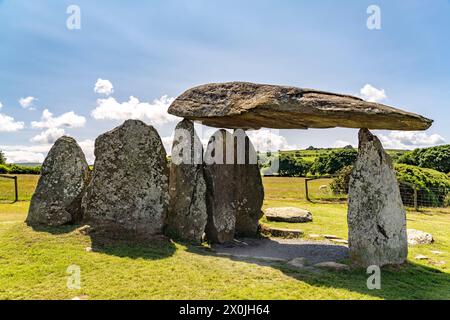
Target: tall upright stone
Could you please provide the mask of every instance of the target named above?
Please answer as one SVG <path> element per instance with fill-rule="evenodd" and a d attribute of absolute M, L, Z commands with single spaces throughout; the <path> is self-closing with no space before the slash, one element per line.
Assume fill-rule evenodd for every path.
<path fill-rule="evenodd" d="M 264 190 L 261 176 L 257 161 L 257 154 L 255 149 L 249 138 L 243 130 L 235 130 L 234 133 L 235 176 L 235 201 L 236 217 L 235 232 L 237 236 L 244 237 L 251 237 L 256 235 L 258 230 L 259 220 L 263 215 L 262 208 L 264 197 Z"/>
<path fill-rule="evenodd" d="M 381 266 L 391 264 L 400 264 L 406 261 L 407 255 L 406 214 L 403 206 L 396 175 L 390 157 L 384 150 L 378 138 L 370 133 L 369 129 L 361 129 L 359 133 L 359 150 L 357 160 L 350 178 L 349 191 L 348 225 L 349 229 L 349 251 L 352 262 L 356 265 L 364 267 L 371 265 Z"/>
<path fill-rule="evenodd" d="M 209 140 L 205 154 L 205 174 L 207 185 L 207 201 L 208 219 L 205 232 L 209 242 L 223 243 L 234 240 L 236 219 L 234 183 L 235 185 L 235 166 L 232 159 L 227 159 L 227 154 L 233 154 L 229 150 L 233 149 L 232 138 L 232 134 L 222 129 L 215 132 L 213 136 Z"/>
<path fill-rule="evenodd" d="M 94 226 L 138 236 L 150 236 L 162 233 L 167 211 L 168 201 L 168 168 L 165 150 L 159 135 L 155 129 L 138 120 L 127 120 L 120 126 L 99 136 L 95 142 L 95 161 L 92 181 L 89 185 L 82 204 L 85 211 L 86 220 Z"/>
<path fill-rule="evenodd" d="M 31 225 L 35 225 L 58 226 L 82 220 L 81 200 L 82 195 L 89 181 L 90 177 L 89 167 L 83 152 L 75 140 L 71 137 L 63 136 L 56 141 L 50 150 L 42 166 L 42 170 L 36 190 L 32 197 L 26 222 Z"/>
<path fill-rule="evenodd" d="M 257 163 L 257 154 L 250 140 L 243 130 L 237 130 L 232 134 L 224 130 L 219 130 L 210 138 L 205 156 L 205 172 L 207 184 L 208 222 L 206 229 L 206 234 L 209 241 L 220 243 L 233 240 L 234 236 L 251 237 L 257 234 L 259 220 L 263 214 L 261 209 L 263 202 L 264 194 L 262 180 Z"/>
<path fill-rule="evenodd" d="M 207 221 L 206 198 L 206 185 L 203 168 L 203 150 L 202 143 L 195 132 L 194 123 L 188 120 L 183 120 L 175 128 L 170 169 L 169 190 L 170 197 L 166 233 L 175 238 L 195 243 L 201 243 Z"/>

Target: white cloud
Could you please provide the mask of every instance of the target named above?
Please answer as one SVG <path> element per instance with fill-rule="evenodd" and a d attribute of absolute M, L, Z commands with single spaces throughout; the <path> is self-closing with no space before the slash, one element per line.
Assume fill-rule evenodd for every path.
<path fill-rule="evenodd" d="M 412 149 L 424 147 L 428 147 L 437 145 L 445 143 L 446 141 L 443 137 L 438 134 L 433 134 L 429 135 L 424 132 L 398 131 L 392 131 L 388 134 L 379 134 L 377 135 L 385 148 L 394 149 Z"/>
<path fill-rule="evenodd" d="M 341 148 L 345 147 L 349 145 L 351 145 L 353 144 L 347 141 L 341 140 L 336 140 L 333 145 L 332 147 L 335 148 Z"/>
<path fill-rule="evenodd" d="M 386 99 L 387 97 L 384 89 L 378 89 L 369 84 L 367 84 L 362 88 L 360 89 L 360 93 L 362 98 L 367 101 L 372 102 L 379 102 Z"/>
<path fill-rule="evenodd" d="M 63 114 L 55 118 L 52 113 L 47 109 L 42 112 L 41 121 L 35 121 L 31 122 L 31 126 L 34 128 L 46 129 L 53 128 L 63 127 L 74 128 L 82 127 L 85 125 L 86 121 L 85 117 L 77 115 L 72 111 Z"/>
<path fill-rule="evenodd" d="M 0 132 L 14 132 L 20 130 L 24 128 L 24 122 L 15 121 L 14 118 L 0 113 Z"/>
<path fill-rule="evenodd" d="M 23 97 L 19 99 L 19 103 L 23 108 L 27 109 L 34 110 L 33 105 L 34 101 L 38 100 L 34 97 L 30 96 L 27 97 Z"/>
<path fill-rule="evenodd" d="M 4 152 L 8 163 L 28 163 L 32 162 L 41 163 L 43 162 L 48 152 L 51 148 L 53 144 L 39 144 L 30 146 L 22 145 L 0 145 L 0 149 Z M 89 139 L 78 142 L 84 153 L 89 164 L 94 164 L 94 141 Z"/>
<path fill-rule="evenodd" d="M 278 134 L 278 130 L 272 129 L 262 129 L 254 131 L 247 131 L 247 134 L 251 140 L 256 150 L 262 152 L 284 150 L 294 150 L 299 148 L 295 145 L 288 144 L 286 138 Z"/>
<path fill-rule="evenodd" d="M 95 141 L 90 139 L 86 139 L 79 142 L 78 143 L 79 145 L 82 149 L 85 155 L 88 164 L 93 164 L 95 159 L 94 153 L 95 145 Z"/>
<path fill-rule="evenodd" d="M 3 105 L 0 101 L 0 110 L 3 106 Z"/>
<path fill-rule="evenodd" d="M 52 144 L 59 138 L 65 134 L 65 130 L 64 129 L 56 128 L 50 128 L 33 137 L 30 141 L 42 144 Z"/>
<path fill-rule="evenodd" d="M 113 93 L 113 87 L 112 83 L 108 80 L 103 80 L 105 79 L 98 78 L 96 84 L 95 82 L 94 92 L 101 94 L 107 95 L 107 96 Z"/>
<path fill-rule="evenodd" d="M 28 146 L 18 145 L 16 146 L 0 146 L 0 148 L 4 153 L 8 163 L 26 163 L 32 162 L 41 163 L 45 160 L 45 155 L 51 147 L 50 145 Z"/>
<path fill-rule="evenodd" d="M 162 137 L 161 139 L 162 141 L 167 154 L 170 155 L 171 155 L 171 151 L 173 143 L 174 136 L 173 134 L 170 136 Z"/>
<path fill-rule="evenodd" d="M 140 102 L 138 98 L 131 96 L 129 100 L 121 103 L 112 97 L 97 100 L 97 106 L 91 113 L 92 117 L 96 119 L 123 120 L 130 119 L 138 119 L 144 121 L 148 121 L 152 124 L 162 125 L 171 122 L 180 120 L 180 118 L 167 113 L 167 109 L 174 100 L 166 95 L 164 95 L 159 99 L 155 99 L 152 103 L 144 102 Z"/>

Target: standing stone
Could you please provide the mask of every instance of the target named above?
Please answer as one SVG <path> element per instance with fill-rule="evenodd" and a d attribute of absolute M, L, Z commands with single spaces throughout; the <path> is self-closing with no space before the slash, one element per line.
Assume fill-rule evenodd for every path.
<path fill-rule="evenodd" d="M 225 130 L 219 130 L 210 138 L 205 157 L 205 173 L 207 186 L 208 223 L 206 229 L 206 234 L 209 241 L 222 243 L 233 240 L 235 236 L 247 237 L 256 236 L 258 229 L 258 222 L 263 214 L 261 208 L 263 203 L 264 193 L 261 177 L 257 163 L 257 155 L 253 146 L 244 131 L 238 130 L 231 134 Z"/>
<path fill-rule="evenodd" d="M 49 152 L 42 166 L 42 170 L 36 190 L 32 197 L 26 222 L 31 225 L 39 224 L 50 226 L 57 226 L 80 221 L 82 217 L 81 202 L 82 194 L 89 182 L 90 175 L 88 163 L 82 150 L 73 138 L 64 136 L 57 140 Z"/>
<path fill-rule="evenodd" d="M 235 167 L 232 159 L 227 159 L 226 153 L 231 154 L 230 149 L 233 149 L 232 140 L 232 134 L 222 129 L 215 132 L 213 136 L 209 140 L 205 155 L 205 175 L 207 186 L 207 203 L 208 219 L 205 232 L 209 242 L 222 243 L 234 240 L 236 219 L 234 186 L 235 182 Z"/>
<path fill-rule="evenodd" d="M 194 125 L 190 120 L 183 120 L 176 126 L 174 134 L 174 140 L 172 148 L 172 159 L 170 168 L 169 191 L 170 198 L 168 215 L 166 233 L 172 237 L 196 243 L 200 243 L 202 239 L 207 221 L 206 198 L 206 185 L 203 168 L 203 148 L 200 140 L 195 132 Z"/>
<path fill-rule="evenodd" d="M 235 130 L 234 135 L 234 148 L 235 168 L 235 199 L 236 217 L 235 232 L 237 236 L 244 237 L 251 237 L 256 235 L 258 231 L 259 220 L 263 215 L 262 208 L 264 197 L 264 191 L 261 174 L 257 162 L 257 154 L 249 138 L 243 130 Z"/>
<path fill-rule="evenodd" d="M 159 135 L 155 129 L 138 120 L 127 120 L 120 126 L 99 136 L 95 142 L 95 160 L 93 176 L 92 180 L 83 199 L 83 206 L 87 221 L 95 226 L 141 237 L 161 234 L 165 221 L 168 202 L 168 168 L 165 150 Z"/>
<path fill-rule="evenodd" d="M 348 225 L 349 229 L 349 251 L 352 262 L 356 265 L 364 267 L 371 265 L 383 266 L 389 264 L 400 264 L 405 262 L 407 254 L 406 214 L 403 205 L 395 172 L 390 158 L 384 150 L 380 141 L 366 129 L 361 129 L 359 133 L 359 150 L 357 160 L 350 178 L 349 193 Z"/>

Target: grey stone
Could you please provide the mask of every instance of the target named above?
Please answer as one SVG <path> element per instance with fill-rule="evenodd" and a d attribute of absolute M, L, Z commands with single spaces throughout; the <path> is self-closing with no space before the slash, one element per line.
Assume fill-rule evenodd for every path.
<path fill-rule="evenodd" d="M 407 229 L 408 244 L 412 245 L 425 244 L 430 244 L 434 242 L 434 240 L 432 234 L 423 231 L 412 229 Z"/>
<path fill-rule="evenodd" d="M 251 237 L 256 235 L 258 231 L 259 221 L 263 215 L 262 208 L 264 197 L 264 191 L 261 174 L 257 162 L 257 154 L 249 138 L 243 130 L 238 130 L 233 133 L 237 139 L 234 144 L 236 169 L 235 176 L 235 201 L 236 217 L 235 232 L 238 237 Z M 239 142 L 244 149 L 238 147 Z M 239 156 L 244 156 L 239 162 Z"/>
<path fill-rule="evenodd" d="M 235 164 L 227 164 L 226 153 L 226 149 L 227 141 L 232 142 L 232 135 L 225 130 L 219 130 L 210 139 L 206 150 L 205 159 L 205 176 L 207 184 L 207 203 L 208 219 L 205 231 L 208 241 L 212 242 L 221 243 L 234 240 L 236 219 L 234 186 L 235 172 Z"/>
<path fill-rule="evenodd" d="M 205 175 L 207 183 L 208 222 L 206 228 L 206 234 L 209 241 L 220 243 L 233 240 L 234 236 L 247 237 L 255 236 L 258 231 L 258 223 L 263 214 L 261 209 L 264 197 L 264 191 L 257 161 L 256 151 L 244 131 L 240 130 L 232 134 L 224 130 L 219 130 L 210 139 L 205 155 Z"/>
<path fill-rule="evenodd" d="M 391 264 L 401 264 L 406 261 L 407 255 L 406 214 L 403 205 L 395 173 L 390 158 L 383 148 L 380 141 L 366 129 L 361 129 L 359 133 L 359 150 L 357 160 L 350 178 L 349 189 L 348 228 L 349 253 L 353 264 L 364 267 L 375 265 L 381 266 Z"/>
<path fill-rule="evenodd" d="M 95 228 L 99 227 L 104 230 L 111 230 L 117 235 L 122 234 L 143 237 L 161 234 L 165 223 L 168 203 L 168 168 L 166 154 L 160 137 L 155 129 L 138 120 L 127 120 L 120 126 L 99 136 L 95 142 L 95 159 L 93 177 L 88 187 L 82 203 L 87 221 Z"/>
<path fill-rule="evenodd" d="M 83 152 L 74 139 L 70 137 L 65 136 L 58 139 L 50 150 L 42 166 L 42 170 L 36 190 L 32 197 L 26 222 L 31 225 L 36 224 L 50 226 L 58 226 L 82 220 L 81 200 L 82 195 L 90 179 L 90 171 Z"/>
<path fill-rule="evenodd" d="M 268 221 L 282 222 L 293 223 L 297 223 L 312 222 L 312 213 L 307 210 L 302 209 L 293 207 L 278 207 L 274 208 L 268 208 L 263 211 Z"/>
<path fill-rule="evenodd" d="M 207 221 L 206 198 L 206 185 L 203 168 L 203 148 L 200 140 L 196 134 L 193 123 L 188 120 L 184 120 L 176 126 L 174 134 L 174 140 L 172 150 L 172 160 L 170 168 L 169 191 L 170 198 L 166 232 L 169 235 L 175 238 L 196 243 L 200 243 L 202 239 Z"/>
<path fill-rule="evenodd" d="M 432 120 L 425 118 L 421 116 L 384 105 L 365 101 L 356 97 L 309 89 L 242 82 L 231 82 L 227 83 L 212 83 L 189 89 L 177 98 L 169 107 L 168 112 L 174 115 L 194 120 L 199 120 L 205 125 L 222 128 L 230 128 L 257 129 L 263 127 L 285 129 L 323 128 L 339 127 L 402 130 L 425 130 L 431 126 Z"/>
<path fill-rule="evenodd" d="M 295 229 L 279 228 L 269 226 L 264 224 L 260 224 L 260 228 L 261 234 L 271 237 L 287 238 L 288 239 L 303 237 L 304 233 L 302 230 Z"/>

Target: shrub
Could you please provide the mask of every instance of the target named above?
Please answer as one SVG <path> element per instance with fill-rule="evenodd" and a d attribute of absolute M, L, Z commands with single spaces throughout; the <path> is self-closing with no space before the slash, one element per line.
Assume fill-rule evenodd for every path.
<path fill-rule="evenodd" d="M 304 161 L 300 158 L 291 156 L 292 155 L 279 154 L 279 176 L 305 176 L 310 169 L 310 165 Z"/>
<path fill-rule="evenodd" d="M 3 151 L 0 150 L 0 165 L 2 165 L 6 164 L 6 158 L 3 152 Z"/>
<path fill-rule="evenodd" d="M 334 178 L 330 185 L 331 190 L 332 190 L 335 195 L 342 194 L 346 194 L 348 193 L 349 185 L 350 175 L 353 169 L 353 166 L 347 166 L 343 168 L 338 172 L 338 176 Z"/>
<path fill-rule="evenodd" d="M 400 185 L 403 203 L 409 205 L 413 205 L 414 185 L 418 190 L 418 205 L 425 206 L 446 206 L 450 200 L 449 189 L 450 191 L 450 179 L 447 175 L 432 169 L 422 168 L 410 165 L 402 164 L 395 164 L 396 175 Z M 348 193 L 348 186 L 352 167 L 348 166 L 340 170 L 338 175 L 333 181 L 330 186 L 333 192 L 337 194 Z"/>
<path fill-rule="evenodd" d="M 418 204 L 424 206 L 444 206 L 444 201 L 450 188 L 450 180 L 446 174 L 432 169 L 425 168 L 404 164 L 397 164 L 395 167 L 397 174 L 397 178 L 401 186 L 402 196 L 405 204 L 413 205 L 412 201 L 414 192 L 412 185 L 418 188 Z"/>
<path fill-rule="evenodd" d="M 33 167 L 29 166 L 23 166 L 12 164 L 14 165 L 0 165 L 0 173 L 7 174 L 40 174 L 41 168 L 41 166 L 37 166 Z"/>
<path fill-rule="evenodd" d="M 429 148 L 419 149 L 403 154 L 398 160 L 398 163 L 407 164 L 421 167 L 428 168 L 447 173 L 450 172 L 450 145 L 443 145 Z"/>
<path fill-rule="evenodd" d="M 446 207 L 450 207 L 450 193 L 448 193 L 444 200 L 444 206 Z"/>
<path fill-rule="evenodd" d="M 10 173 L 9 166 L 2 164 L 0 164 L 0 174 L 6 174 Z"/>
<path fill-rule="evenodd" d="M 343 168 L 347 166 L 353 165 L 356 160 L 357 156 L 357 151 L 353 149 L 343 149 L 341 150 L 335 150 L 325 154 L 320 155 L 316 158 L 311 167 L 310 171 L 312 174 L 319 175 L 334 174 Z"/>

